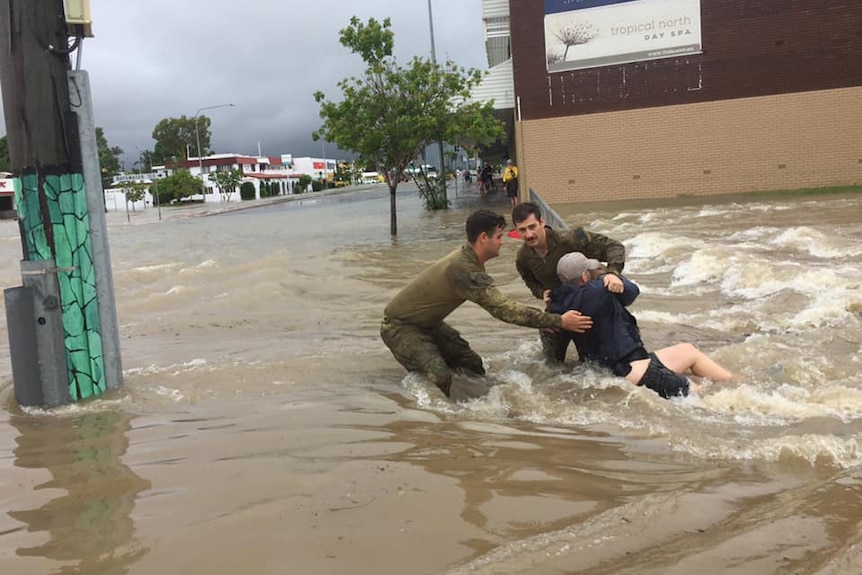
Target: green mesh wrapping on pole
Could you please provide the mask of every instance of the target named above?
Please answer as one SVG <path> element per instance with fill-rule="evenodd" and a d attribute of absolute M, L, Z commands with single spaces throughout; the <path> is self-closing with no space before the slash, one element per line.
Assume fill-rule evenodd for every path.
<path fill-rule="evenodd" d="M 46 175 L 42 173 L 15 178 L 15 200 L 28 259 L 32 261 L 53 259 L 59 271 L 57 275 L 59 280 L 70 396 L 73 401 L 99 395 L 106 390 L 105 374 L 95 275 L 90 237 L 90 220 L 82 175 L 77 173 L 54 175 Z"/>

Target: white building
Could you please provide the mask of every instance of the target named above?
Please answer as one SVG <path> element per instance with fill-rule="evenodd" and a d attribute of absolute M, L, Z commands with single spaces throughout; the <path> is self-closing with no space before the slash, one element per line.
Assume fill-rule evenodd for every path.
<path fill-rule="evenodd" d="M 10 172 L 0 172 L 0 219 L 14 219 L 16 215 L 14 203 L 14 181 Z"/>
<path fill-rule="evenodd" d="M 237 154 L 216 154 L 201 158 L 191 158 L 166 166 L 153 166 L 153 172 L 144 174 L 120 174 L 114 177 L 112 186 L 105 190 L 106 209 L 111 210 L 126 210 L 124 183 L 135 182 L 157 185 L 157 180 L 172 174 L 179 168 L 186 169 L 193 177 L 200 177 L 203 172 L 203 194 L 197 194 L 191 198 L 202 199 L 206 202 L 242 201 L 238 189 L 233 192 L 221 191 L 209 175 L 219 171 L 240 170 L 243 174 L 243 182 L 251 182 L 255 189 L 255 199 L 261 199 L 261 183 L 268 182 L 272 188 L 269 195 L 284 195 L 300 192 L 297 188 L 298 180 L 301 174 L 292 169 L 292 161 L 290 155 L 267 157 L 246 156 Z M 152 191 L 148 187 L 143 200 L 129 204 L 129 209 L 143 209 L 154 206 L 155 186 Z"/>
<path fill-rule="evenodd" d="M 515 108 L 513 71 L 511 50 L 509 4 L 509 0 L 483 0 L 483 24 L 486 52 L 489 67 L 488 74 L 474 90 L 472 95 L 474 100 L 483 101 L 494 100 L 494 108 L 499 110 Z"/>
<path fill-rule="evenodd" d="M 104 190 L 107 210 L 126 210 L 124 183 L 135 182 L 150 184 L 174 172 L 178 168 L 188 170 L 193 177 L 203 177 L 203 194 L 195 194 L 191 199 L 202 199 L 206 202 L 241 201 L 239 190 L 230 193 L 223 193 L 209 176 L 215 172 L 239 169 L 243 174 L 243 182 L 252 182 L 255 188 L 255 199 L 261 199 L 261 186 L 266 181 L 272 189 L 268 195 L 286 195 L 311 191 L 298 189 L 299 177 L 305 174 L 316 180 L 325 176 L 327 181 L 333 181 L 337 168 L 337 159 L 305 157 L 294 158 L 289 154 L 274 156 L 248 156 L 237 154 L 216 154 L 200 158 L 192 157 L 167 166 L 154 166 L 151 173 L 142 174 L 136 173 L 115 175 L 111 188 Z M 129 209 L 145 209 L 154 205 L 153 195 L 147 188 L 144 199 L 129 205 Z"/>
<path fill-rule="evenodd" d="M 293 168 L 297 173 L 309 175 L 314 179 L 322 179 L 325 171 L 325 181 L 332 181 L 336 172 L 337 166 L 337 160 L 329 158 L 321 158 L 301 157 L 299 158 L 293 158 Z"/>
<path fill-rule="evenodd" d="M 493 100 L 496 117 L 503 122 L 510 142 L 514 143 L 514 123 L 516 115 L 517 102 L 514 93 L 514 84 L 511 43 L 510 26 L 509 0 L 483 0 L 483 25 L 488 66 L 488 73 L 482 81 L 471 93 L 472 101 L 485 102 Z M 510 158 L 512 150 L 496 150 L 496 152 Z"/>
<path fill-rule="evenodd" d="M 301 172 L 294 171 L 292 157 L 288 155 L 255 157 L 236 154 L 216 154 L 201 158 L 192 158 L 177 163 L 176 167 L 188 169 L 191 175 L 203 178 L 205 194 L 204 201 L 240 201 L 239 190 L 230 195 L 224 194 L 210 178 L 209 174 L 220 171 L 240 170 L 244 176 L 243 181 L 253 182 L 255 189 L 255 199 L 261 199 L 261 182 L 268 182 L 278 188 L 269 195 L 288 195 L 297 192 L 296 187 Z"/>

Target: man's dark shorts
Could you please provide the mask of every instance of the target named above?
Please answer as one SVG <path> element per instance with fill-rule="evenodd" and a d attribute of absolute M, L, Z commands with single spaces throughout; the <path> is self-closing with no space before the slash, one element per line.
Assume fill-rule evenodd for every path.
<path fill-rule="evenodd" d="M 650 362 L 647 369 L 638 385 L 642 385 L 657 392 L 663 398 L 668 398 L 678 396 L 687 396 L 689 391 L 689 380 L 684 376 L 676 373 L 665 366 L 653 352 L 649 354 Z"/>
<path fill-rule="evenodd" d="M 518 196 L 519 188 L 517 179 L 512 181 L 511 181 L 506 184 L 506 189 L 507 197 L 513 198 Z"/>

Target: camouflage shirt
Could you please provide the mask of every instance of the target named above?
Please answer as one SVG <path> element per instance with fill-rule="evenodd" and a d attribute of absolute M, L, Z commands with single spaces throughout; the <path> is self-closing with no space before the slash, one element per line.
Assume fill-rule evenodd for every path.
<path fill-rule="evenodd" d="M 556 272 L 557 263 L 562 256 L 573 251 L 581 252 L 587 257 L 606 262 L 609 271 L 619 274 L 623 271 L 625 259 L 625 247 L 619 242 L 601 234 L 588 232 L 581 227 L 558 233 L 552 228 L 545 226 L 548 248 L 547 253 L 543 258 L 525 243 L 519 249 L 516 259 L 516 267 L 520 275 L 535 297 L 542 299 L 544 290 L 556 288 L 561 284 Z"/>
<path fill-rule="evenodd" d="M 421 327 L 430 328 L 438 325 L 453 311 L 465 301 L 469 300 L 479 305 L 496 318 L 505 322 L 526 327 L 542 328 L 551 327 L 558 328 L 562 325 L 560 315 L 547 313 L 508 299 L 494 285 L 493 280 L 485 271 L 472 247 L 466 244 L 428 267 L 398 293 L 385 309 L 385 316 L 391 320 L 400 321 Z"/>

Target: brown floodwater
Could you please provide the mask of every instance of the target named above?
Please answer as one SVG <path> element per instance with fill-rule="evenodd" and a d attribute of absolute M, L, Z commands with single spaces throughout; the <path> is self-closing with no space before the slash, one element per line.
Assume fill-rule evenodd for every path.
<path fill-rule="evenodd" d="M 378 337 L 382 310 L 391 297 L 424 267 L 462 243 L 464 217 L 480 204 L 508 215 L 507 199 L 460 192 L 449 211 L 427 213 L 409 188 L 398 195 L 399 236 L 389 238 L 389 195 L 383 187 L 220 213 L 220 207 L 164 208 L 161 222 L 153 211 L 108 215 L 125 379 L 124 388 L 94 401 L 47 411 L 14 406 L 7 332 L 0 329 L 0 574 L 228 574 L 606 574 L 855 575 L 862 571 L 862 377 L 862 194 L 748 199 L 739 197 L 557 207 L 565 221 L 618 238 L 627 248 L 626 272 L 643 290 L 633 309 L 650 348 L 691 340 L 738 375 L 729 385 L 705 382 L 700 394 L 670 402 L 617 378 L 574 365 L 550 369 L 540 362 L 537 332 L 501 323 L 473 304 L 465 303 L 449 318 L 487 362 L 491 392 L 481 399 L 450 402 L 420 376 L 403 372 Z M 518 240 L 509 240 L 488 267 L 504 294 L 537 305 L 513 268 Z M 18 228 L 14 222 L 0 222 L 0 283 L 20 286 Z"/>

